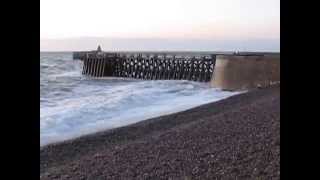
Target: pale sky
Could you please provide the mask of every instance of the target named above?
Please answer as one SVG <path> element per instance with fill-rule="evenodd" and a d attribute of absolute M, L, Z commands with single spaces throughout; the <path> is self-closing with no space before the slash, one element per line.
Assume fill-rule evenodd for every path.
<path fill-rule="evenodd" d="M 181 40 L 200 42 L 211 40 L 211 45 L 207 45 L 206 49 L 216 48 L 214 42 L 231 41 L 237 43 L 241 42 L 258 42 L 257 47 L 261 49 L 264 46 L 270 46 L 270 40 L 276 46 L 275 49 L 279 48 L 280 40 L 280 0 L 40 0 L 40 50 L 61 50 L 62 45 L 67 50 L 73 50 L 78 48 L 87 49 L 91 47 L 85 45 L 88 37 L 99 37 L 102 39 L 95 42 L 109 45 L 107 48 L 115 49 L 111 42 L 116 42 L 116 40 L 111 41 L 107 39 L 115 39 L 119 38 L 124 39 L 153 39 L 153 43 L 157 45 L 157 40 L 161 39 L 182 41 Z M 77 39 L 78 45 L 73 43 L 70 46 L 70 39 Z M 202 48 L 194 43 L 192 49 L 196 50 Z M 152 50 L 168 48 L 159 46 Z M 134 50 L 134 46 L 126 50 Z M 241 43 L 237 46 L 247 46 Z M 265 40 L 266 44 L 262 44 Z"/>

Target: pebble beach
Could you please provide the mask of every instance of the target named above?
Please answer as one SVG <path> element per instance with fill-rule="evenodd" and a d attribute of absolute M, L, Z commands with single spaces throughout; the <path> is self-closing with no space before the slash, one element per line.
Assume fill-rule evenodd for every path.
<path fill-rule="evenodd" d="M 267 88 L 254 90 L 240 94 L 215 102 L 199 106 L 188 110 L 143 121 L 130 125 L 84 136 L 74 139 L 44 146 L 40 148 L 40 179 L 90 179 L 94 180 L 101 179 L 221 179 L 280 179 L 280 84 Z"/>

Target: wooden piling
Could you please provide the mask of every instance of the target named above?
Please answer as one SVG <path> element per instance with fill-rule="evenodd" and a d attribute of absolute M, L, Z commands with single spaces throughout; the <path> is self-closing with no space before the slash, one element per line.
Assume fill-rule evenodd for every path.
<path fill-rule="evenodd" d="M 106 54 L 108 53 L 97 56 L 93 54 L 87 54 L 83 59 L 83 63 L 82 74 L 94 77 L 102 77 L 109 76 L 122 77 L 126 77 L 150 80 L 166 79 L 171 80 L 190 80 L 195 81 L 206 82 L 210 80 L 212 74 L 212 70 L 213 58 L 206 59 L 205 57 L 191 57 L 184 56 L 177 58 L 176 55 L 169 55 L 163 54 L 160 56 L 154 53 L 151 57 L 149 53 L 145 55 L 139 54 L 122 55 L 118 54 Z"/>

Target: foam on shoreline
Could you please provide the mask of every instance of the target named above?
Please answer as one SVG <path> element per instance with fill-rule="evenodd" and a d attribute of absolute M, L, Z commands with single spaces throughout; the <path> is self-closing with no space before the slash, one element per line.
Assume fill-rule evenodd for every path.
<path fill-rule="evenodd" d="M 240 92 L 231 92 L 210 88 L 208 84 L 199 83 L 184 81 L 137 81 L 126 83 L 120 81 L 116 82 L 100 82 L 96 81 L 96 84 L 92 83 L 91 86 L 81 86 L 73 88 L 70 93 L 74 95 L 66 98 L 56 99 L 53 105 L 49 105 L 45 106 L 40 109 L 41 126 L 40 141 L 41 146 L 56 142 L 62 141 L 105 130 L 128 125 L 136 122 L 155 117 L 185 110 L 204 104 L 217 101 L 239 93 Z M 106 86 L 102 86 L 98 83 L 102 83 Z"/>
<path fill-rule="evenodd" d="M 165 179 L 180 177 L 188 177 L 192 179 L 204 179 L 208 178 L 215 179 L 224 177 L 230 179 L 242 178 L 249 179 L 261 178 L 266 179 L 278 179 L 280 175 L 280 85 L 250 91 L 220 101 L 199 106 L 189 110 L 155 118 L 112 130 L 85 136 L 72 140 L 40 148 L 40 178 L 44 180 L 53 178 L 68 179 L 113 179 L 139 179 L 148 178 L 153 179 L 161 177 Z M 195 167 L 200 167 L 198 171 L 194 171 Z"/>

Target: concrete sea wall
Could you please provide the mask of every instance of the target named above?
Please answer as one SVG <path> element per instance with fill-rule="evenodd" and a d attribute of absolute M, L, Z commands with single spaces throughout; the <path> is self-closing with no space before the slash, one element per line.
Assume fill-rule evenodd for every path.
<path fill-rule="evenodd" d="M 161 55 L 149 53 L 108 53 L 100 51 L 82 52 L 75 52 L 73 58 L 82 60 L 84 64 L 82 73 L 87 76 L 98 77 L 112 76 L 154 80 L 161 79 L 191 80 L 193 81 L 208 82 L 214 87 L 221 88 L 225 90 L 245 90 L 260 87 L 265 87 L 280 82 L 280 53 L 265 53 L 261 52 L 257 53 L 244 52 L 240 53 L 210 54 L 188 54 L 181 55 L 173 53 L 169 55 L 165 54 Z"/>
<path fill-rule="evenodd" d="M 216 55 L 216 61 L 215 66 L 212 78 L 210 83 L 214 87 L 221 88 L 227 90 L 243 90 L 255 88 L 260 87 L 265 87 L 280 82 L 280 54 L 262 54 L 260 55 Z"/>

